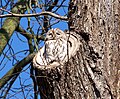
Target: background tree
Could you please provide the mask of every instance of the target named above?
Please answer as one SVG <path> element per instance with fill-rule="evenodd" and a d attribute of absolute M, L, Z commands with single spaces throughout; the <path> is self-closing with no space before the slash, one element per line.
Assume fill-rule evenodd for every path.
<path fill-rule="evenodd" d="M 16 79 L 19 78 L 20 85 L 19 92 L 23 92 L 22 93 L 25 99 L 34 86 L 34 97 L 37 99 L 39 91 L 42 99 L 84 99 L 93 98 L 97 99 L 101 98 L 106 99 L 114 99 L 119 98 L 120 94 L 119 91 L 120 77 L 119 79 L 120 73 L 120 55 L 119 48 L 120 40 L 119 42 L 120 37 L 119 30 L 120 26 L 119 13 L 120 15 L 119 8 L 120 8 L 118 0 L 110 1 L 112 0 L 96 0 L 98 1 L 90 0 L 72 0 L 68 1 L 69 5 L 64 6 L 63 4 L 66 0 L 62 0 L 60 3 L 58 0 L 49 1 L 49 0 L 42 1 L 34 0 L 21 0 L 17 2 L 11 1 L 6 2 L 3 6 L 3 2 L 1 0 L 1 16 L 0 43 L 0 53 L 2 53 L 3 57 L 1 61 L 3 67 L 5 66 L 3 62 L 5 59 L 10 60 L 12 59 L 13 67 L 1 78 L 0 83 L 1 93 L 1 97 L 11 97 L 14 95 L 11 92 L 17 93 L 18 90 L 16 89 L 13 90 L 12 86 Z M 80 45 L 79 50 L 76 55 L 69 60 L 63 67 L 56 67 L 51 69 L 43 70 L 33 69 L 32 64 L 28 66 L 27 64 L 31 63 L 32 60 L 35 54 L 34 52 L 38 50 L 41 41 L 44 41 L 45 34 L 50 28 L 54 27 L 53 25 L 63 20 L 67 20 L 68 24 L 69 33 L 72 33 L 78 37 L 79 37 Z M 14 53 L 14 50 L 11 45 L 12 41 L 8 43 L 9 40 L 14 31 L 16 31 L 21 34 L 27 39 L 27 43 L 29 48 L 28 50 L 22 50 L 22 57 L 26 56 L 25 58 L 20 60 L 16 57 L 18 53 Z M 21 78 L 20 73 L 25 72 L 30 67 L 30 76 L 33 81 L 34 85 L 32 88 L 30 84 L 25 86 L 25 82 L 27 79 L 22 82 Z M 67 18 L 60 16 L 58 12 L 60 8 L 66 7 L 68 6 Z M 23 17 L 27 18 L 27 28 L 24 29 L 20 23 Z M 3 48 L 4 49 L 7 43 L 8 49 L 3 52 Z M 26 96 L 26 86 L 29 90 Z M 54 18 L 60 19 L 55 21 Z M 4 17 L 9 17 L 5 19 L 2 19 Z M 28 17 L 29 16 L 33 16 L 33 18 Z M 42 13 L 36 13 L 40 11 Z M 19 37 L 17 33 L 18 39 Z M 7 12 L 8 14 L 4 13 Z"/>

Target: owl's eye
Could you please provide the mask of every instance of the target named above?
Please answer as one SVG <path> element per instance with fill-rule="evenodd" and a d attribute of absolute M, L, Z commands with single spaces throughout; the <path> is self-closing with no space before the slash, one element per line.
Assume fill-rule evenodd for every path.
<path fill-rule="evenodd" d="M 58 33 L 57 31 L 56 35 L 60 35 L 59 31 Z"/>
<path fill-rule="evenodd" d="M 49 33 L 51 34 L 47 34 L 50 36 L 52 36 L 52 33 Z"/>

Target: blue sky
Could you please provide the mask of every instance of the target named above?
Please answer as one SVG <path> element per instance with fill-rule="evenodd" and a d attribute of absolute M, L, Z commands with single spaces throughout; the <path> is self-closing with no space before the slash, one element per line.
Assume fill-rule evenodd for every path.
<path fill-rule="evenodd" d="M 23 50 L 27 50 L 29 49 L 28 46 L 26 38 L 24 37 L 20 34 L 16 32 L 14 32 L 9 42 L 9 43 L 11 46 L 13 50 L 8 51 L 7 53 L 8 57 L 5 57 L 4 60 L 3 59 L 4 56 L 2 54 L 0 57 L 0 79 L 5 73 L 6 75 L 6 72 L 10 70 L 14 65 L 15 64 L 19 61 L 21 60 L 29 54 L 29 53 Z M 30 77 L 30 71 L 29 73 L 30 69 L 30 65 L 27 65 L 19 76 L 15 82 L 12 87 L 12 90 L 8 93 L 10 93 L 7 98 L 8 99 L 23 99 L 24 97 L 23 93 L 19 91 L 21 90 L 19 89 L 22 85 L 26 85 L 25 92 L 25 96 L 26 94 L 27 99 L 34 99 L 32 98 L 33 94 L 33 85 L 32 81 Z M 64 30 L 68 28 L 67 23 L 68 22 L 62 21 L 61 21 L 58 23 L 51 27 L 54 28 L 61 28 L 59 29 Z M 28 24 L 27 23 L 27 18 L 22 18 L 20 22 L 20 26 L 24 28 L 26 30 Z M 64 15 L 67 13 L 67 9 L 69 8 L 66 7 L 64 8 L 60 8 L 57 12 L 57 14 L 59 14 L 63 16 Z M 32 25 L 34 26 L 33 29 L 35 33 L 38 31 L 36 31 L 39 26 L 35 21 L 32 21 L 31 23 L 31 27 Z M 66 0 L 63 5 L 68 5 L 68 1 L 70 0 Z M 9 47 L 10 46 L 6 46 L 5 50 L 4 51 L 5 54 Z M 16 58 L 16 60 L 13 60 L 12 56 L 15 52 L 17 54 L 13 56 L 15 57 L 13 58 Z M 17 93 L 13 93 L 15 92 L 13 90 L 17 91 Z M 28 90 L 32 90 L 29 93 L 28 92 Z M 38 45 L 41 46 L 41 43 Z M 41 10 L 37 10 L 38 12 Z M 2 63 L 1 64 L 2 59 L 3 61 Z M 0 90 L 0 94 L 1 96 L 1 92 Z M 57 19 L 53 20 L 56 21 L 56 20 Z M 28 93 L 28 97 L 27 94 L 27 92 Z M 32 17 L 31 19 L 33 19 Z M 14 49 L 14 53 L 13 51 Z M 18 53 L 19 52 L 21 53 Z M 21 83 L 21 86 L 20 85 Z"/>

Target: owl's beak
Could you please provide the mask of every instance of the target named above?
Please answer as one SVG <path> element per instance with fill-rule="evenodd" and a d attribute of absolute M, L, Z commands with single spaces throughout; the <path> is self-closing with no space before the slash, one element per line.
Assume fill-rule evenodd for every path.
<path fill-rule="evenodd" d="M 53 35 L 52 36 L 55 41 L 55 39 L 56 35 L 54 29 L 53 31 Z"/>

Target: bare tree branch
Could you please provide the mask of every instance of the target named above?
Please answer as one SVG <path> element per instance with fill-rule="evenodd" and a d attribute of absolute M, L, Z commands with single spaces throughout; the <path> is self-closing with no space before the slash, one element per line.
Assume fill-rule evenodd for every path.
<path fill-rule="evenodd" d="M 5 20 L 3 24 L 1 29 L 0 30 L 0 46 L 1 44 L 0 49 L 0 54 L 1 56 L 2 52 L 7 44 L 13 33 L 18 26 L 19 25 L 20 17 L 9 17 L 6 19 Z M 26 5 L 26 1 L 23 2 L 23 0 L 19 0 L 16 4 L 16 6 L 15 6 L 11 9 L 11 13 L 24 13 L 26 11 L 26 7 L 22 7 L 24 6 L 25 3 Z"/>
<path fill-rule="evenodd" d="M 45 15 L 49 15 L 55 18 L 67 21 L 68 18 L 67 17 L 58 15 L 54 13 L 47 11 L 45 11 L 40 13 L 26 14 L 18 14 L 12 13 L 10 14 L 0 15 L 0 18 L 9 17 L 32 17 Z"/>
<path fill-rule="evenodd" d="M 18 75 L 17 73 L 16 77 L 15 75 L 10 82 L 8 87 L 6 91 L 4 97 L 3 95 L 3 99 L 6 99 L 6 97 L 11 87 L 16 79 Z"/>
<path fill-rule="evenodd" d="M 40 36 L 35 35 L 29 33 L 21 27 L 19 27 L 15 30 L 25 37 L 27 38 L 25 39 L 34 39 L 34 36 L 39 40 L 44 40 L 46 38 L 42 35 L 38 35 Z"/>
<path fill-rule="evenodd" d="M 19 75 L 24 67 L 31 62 L 35 54 L 36 53 L 33 53 L 29 55 L 19 62 L 14 66 L 13 67 L 13 68 L 6 73 L 0 80 L 0 89 L 11 79 L 16 75 Z M 16 78 L 17 78 L 17 77 L 16 76 Z"/>

